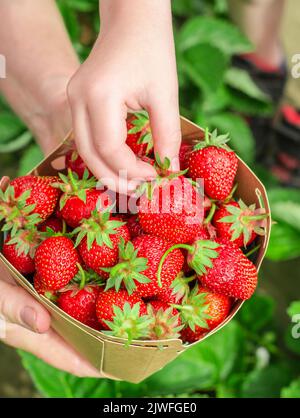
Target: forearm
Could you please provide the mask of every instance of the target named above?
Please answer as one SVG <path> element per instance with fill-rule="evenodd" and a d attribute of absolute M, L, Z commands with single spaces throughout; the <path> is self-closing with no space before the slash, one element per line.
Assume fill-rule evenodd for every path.
<path fill-rule="evenodd" d="M 78 60 L 70 42 L 60 15 L 54 0 L 0 0 L 0 9 L 1 22 L 0 29 L 0 53 L 6 57 L 6 78 L 0 80 L 0 89 L 14 109 L 29 126 L 35 123 L 33 119 L 47 112 L 52 105 L 51 101 L 63 99 L 54 96 L 61 94 L 70 78 L 78 67 Z"/>

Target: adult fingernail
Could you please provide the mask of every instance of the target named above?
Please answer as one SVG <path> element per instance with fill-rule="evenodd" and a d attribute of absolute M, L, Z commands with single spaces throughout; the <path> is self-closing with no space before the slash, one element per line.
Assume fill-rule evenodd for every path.
<path fill-rule="evenodd" d="M 26 327 L 35 332 L 37 332 L 37 327 L 36 322 L 37 316 L 36 312 L 33 308 L 29 307 L 25 307 L 21 312 L 21 320 Z"/>

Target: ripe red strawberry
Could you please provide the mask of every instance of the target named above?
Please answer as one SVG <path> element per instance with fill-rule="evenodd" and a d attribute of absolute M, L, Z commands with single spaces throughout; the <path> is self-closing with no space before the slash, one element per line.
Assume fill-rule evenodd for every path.
<path fill-rule="evenodd" d="M 101 268 L 113 267 L 118 261 L 118 246 L 122 237 L 126 243 L 130 238 L 129 233 L 126 225 L 116 217 L 112 217 L 108 211 L 102 213 L 94 211 L 89 219 L 85 219 L 78 228 L 73 231 L 73 234 L 77 234 L 76 245 L 83 260 L 87 267 L 91 268 L 101 276 L 104 277 L 108 277 L 108 274 Z"/>
<path fill-rule="evenodd" d="M 179 156 L 180 170 L 184 170 L 188 169 L 189 157 L 193 150 L 193 145 L 186 143 L 183 142 L 180 147 L 179 154 Z"/>
<path fill-rule="evenodd" d="M 148 268 L 140 273 L 144 275 L 151 281 L 147 283 L 136 283 L 136 290 L 141 296 L 146 298 L 153 297 L 163 292 L 164 290 L 169 289 L 173 281 L 178 275 L 182 268 L 184 260 L 183 254 L 180 250 L 176 249 L 169 254 L 162 268 L 160 276 L 162 285 L 160 288 L 158 281 L 158 267 L 160 260 L 163 255 L 170 247 L 171 243 L 162 239 L 161 238 L 149 235 L 144 235 L 134 239 L 133 242 L 134 247 L 137 251 L 137 256 L 148 259 Z"/>
<path fill-rule="evenodd" d="M 227 148 L 226 143 L 229 140 L 228 135 L 217 136 L 217 131 L 214 131 L 209 138 L 208 130 L 206 130 L 205 141 L 198 142 L 189 158 L 189 174 L 193 180 L 202 179 L 204 180 L 204 190 L 206 195 L 213 199 L 220 200 L 224 200 L 231 192 L 236 174 L 238 165 L 238 159 L 234 152 Z"/>
<path fill-rule="evenodd" d="M 168 304 L 175 304 L 182 303 L 187 297 L 190 291 L 189 283 L 196 279 L 196 275 L 185 276 L 184 271 L 181 271 L 178 275 L 172 282 L 170 287 L 166 289 L 162 289 L 157 296 L 158 300 Z"/>
<path fill-rule="evenodd" d="M 150 331 L 149 338 L 152 340 L 171 339 L 180 338 L 180 332 L 183 327 L 181 324 L 181 319 L 178 310 L 172 307 L 168 304 L 159 300 L 152 300 L 147 304 L 148 314 L 153 320 L 150 324 Z"/>
<path fill-rule="evenodd" d="M 75 149 L 72 149 L 67 152 L 65 159 L 66 168 L 71 170 L 71 171 L 76 173 L 77 174 L 79 178 L 83 178 L 84 174 L 84 173 L 87 169 L 88 175 L 88 177 L 93 177 L 93 175 Z"/>
<path fill-rule="evenodd" d="M 97 181 L 94 177 L 88 178 L 87 170 L 82 179 L 79 179 L 76 173 L 69 171 L 67 176 L 60 174 L 61 182 L 54 185 L 61 189 L 63 193 L 59 202 L 59 216 L 63 218 L 70 227 L 74 228 L 78 227 L 81 221 L 90 217 L 92 212 L 97 209 L 101 211 L 111 205 L 110 197 L 102 190 L 97 190 L 95 189 Z"/>
<path fill-rule="evenodd" d="M 230 298 L 224 295 L 212 292 L 207 288 L 195 286 L 185 304 L 179 307 L 182 317 L 182 319 L 186 326 L 181 332 L 181 336 L 184 342 L 188 342 L 191 343 L 197 341 L 206 333 L 215 328 L 224 321 L 230 312 L 231 304 Z"/>
<path fill-rule="evenodd" d="M 115 315 L 114 310 L 114 306 L 116 306 L 123 310 L 125 303 L 129 304 L 131 308 L 138 303 L 139 305 L 139 315 L 147 315 L 147 309 L 146 305 L 143 301 L 138 295 L 134 293 L 129 295 L 127 291 L 123 289 L 119 290 L 118 292 L 111 288 L 110 290 L 102 292 L 99 295 L 96 304 L 96 312 L 98 320 L 102 328 L 106 330 L 110 329 L 105 321 L 113 321 Z"/>
<path fill-rule="evenodd" d="M 43 241 L 41 245 L 37 249 L 35 255 L 35 259 L 36 270 L 44 287 L 50 290 L 59 290 L 68 284 L 74 277 L 78 271 L 79 256 L 72 241 L 67 237 L 60 235 L 52 236 Z"/>
<path fill-rule="evenodd" d="M 31 213 L 35 213 L 39 215 L 42 220 L 47 219 L 53 212 L 58 201 L 60 195 L 60 191 L 52 186 L 52 183 L 59 181 L 58 177 L 52 176 L 41 177 L 32 175 L 26 175 L 28 176 L 19 177 L 15 179 L 11 182 L 11 185 L 14 189 L 15 194 L 15 198 L 19 198 L 25 192 L 30 191 L 29 196 L 26 200 L 26 205 L 36 205 Z"/>
<path fill-rule="evenodd" d="M 62 232 L 63 228 L 63 224 L 61 220 L 53 216 L 52 216 L 49 218 L 39 226 L 38 230 L 42 232 L 46 232 L 48 227 L 49 228 L 53 230 L 52 231 L 57 233 Z"/>
<path fill-rule="evenodd" d="M 201 196 L 185 177 L 180 175 L 176 177 L 168 169 L 169 163 L 167 159 L 164 164 L 165 166 L 163 176 L 156 179 L 154 185 L 151 191 L 143 194 L 140 199 L 139 206 L 139 219 L 142 229 L 146 232 L 176 243 L 185 243 L 194 239 L 197 234 L 198 228 L 202 224 L 204 215 L 204 209 L 203 200 Z"/>
<path fill-rule="evenodd" d="M 158 269 L 160 271 L 163 267 L 165 260 L 174 249 L 182 248 L 188 251 L 187 261 L 189 265 L 196 273 L 204 286 L 217 293 L 244 300 L 250 298 L 254 292 L 257 285 L 257 271 L 255 266 L 243 253 L 235 244 L 228 240 L 216 239 L 215 241 L 205 240 L 197 240 L 193 245 L 182 244 L 178 244 L 169 248 L 161 258 Z"/>
<path fill-rule="evenodd" d="M 257 235 L 265 235 L 266 219 L 268 216 L 263 208 L 256 209 L 255 204 L 248 207 L 241 199 L 239 202 L 231 201 L 219 208 L 215 213 L 213 220 L 213 224 L 216 228 L 218 237 L 233 241 L 238 247 L 246 247 L 251 244 Z"/>
<path fill-rule="evenodd" d="M 180 250 L 175 250 L 169 255 L 161 272 L 161 287 L 159 286 L 157 274 L 157 269 L 160 259 L 171 244 L 158 237 L 148 235 L 144 235 L 134 239 L 133 242 L 128 242 L 126 246 L 124 241 L 119 244 L 119 263 L 110 268 L 103 269 L 109 273 L 109 278 L 106 286 L 106 290 L 113 287 L 118 291 L 121 285 L 125 287 L 129 294 L 136 293 L 145 298 L 153 298 L 159 293 L 169 288 L 173 280 L 181 270 L 183 263 L 183 256 Z"/>
<path fill-rule="evenodd" d="M 84 324 L 89 326 L 99 331 L 100 327 L 96 314 L 96 301 L 99 294 L 102 290 L 99 286 L 90 284 L 88 284 L 81 289 L 77 284 L 67 286 L 66 290 L 60 293 L 57 303 L 61 309 L 72 317 L 76 319 Z"/>
<path fill-rule="evenodd" d="M 134 238 L 142 235 L 145 234 L 141 226 L 137 215 L 131 215 L 126 221 L 126 225 L 129 231 L 130 237 L 131 239 L 135 239 Z"/>
<path fill-rule="evenodd" d="M 36 272 L 33 279 L 33 284 L 35 289 L 39 294 L 44 296 L 48 298 L 48 299 L 56 302 L 57 301 L 57 297 L 55 292 L 46 288 L 45 287 L 42 283 L 40 277 Z"/>
<path fill-rule="evenodd" d="M 37 234 L 32 231 L 24 231 L 20 230 L 16 236 L 12 239 L 10 235 L 8 235 L 3 245 L 2 252 L 6 259 L 22 274 L 27 275 L 33 273 L 35 270 L 35 266 L 33 258 L 35 250 L 37 243 L 37 239 L 33 236 Z"/>
<path fill-rule="evenodd" d="M 150 154 L 153 149 L 153 143 L 151 130 L 148 116 L 146 112 L 138 112 L 131 118 L 127 122 L 127 129 L 128 133 L 127 136 L 126 143 L 132 150 L 136 155 L 140 157 L 145 156 Z"/>

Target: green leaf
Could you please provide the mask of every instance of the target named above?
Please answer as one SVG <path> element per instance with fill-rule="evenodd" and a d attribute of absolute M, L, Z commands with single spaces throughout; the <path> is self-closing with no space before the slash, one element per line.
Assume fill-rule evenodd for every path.
<path fill-rule="evenodd" d="M 273 299 L 269 296 L 254 294 L 253 297 L 245 302 L 242 309 L 239 312 L 237 317 L 240 323 L 248 330 L 256 333 L 260 331 L 265 327 L 272 321 L 274 313 L 275 307 L 275 303 Z"/>
<path fill-rule="evenodd" d="M 300 232 L 300 204 L 289 200 L 287 201 L 277 202 L 273 202 L 271 205 L 272 215 L 273 219 L 278 221 L 283 222 L 289 225 L 293 228 Z"/>
<path fill-rule="evenodd" d="M 208 44 L 203 43 L 184 51 L 183 56 L 184 61 L 182 64 L 185 72 L 195 84 L 207 94 L 216 90 L 221 86 L 228 62 L 224 54 L 218 49 Z"/>
<path fill-rule="evenodd" d="M 43 158 L 43 154 L 40 148 L 37 144 L 33 144 L 27 148 L 22 155 L 19 165 L 18 172 L 18 176 L 21 176 L 26 174 L 40 162 Z"/>
<path fill-rule="evenodd" d="M 273 111 L 273 106 L 271 102 L 263 101 L 259 99 L 255 99 L 247 95 L 242 92 L 227 86 L 227 93 L 229 97 L 229 103 L 231 109 L 248 116 L 253 116 L 258 115 L 259 117 L 268 116 L 272 115 Z"/>
<path fill-rule="evenodd" d="M 67 398 L 92 398 L 115 397 L 114 382 L 107 379 L 79 378 L 65 372 L 56 369 L 43 362 L 43 361 L 28 353 L 19 350 L 23 365 L 30 375 L 37 388 L 43 396 L 50 398 L 56 398 L 60 397 Z"/>
<path fill-rule="evenodd" d="M 220 133 L 225 133 L 229 132 L 231 140 L 230 140 L 229 144 L 246 163 L 252 163 L 254 159 L 255 151 L 255 144 L 253 136 L 251 131 L 248 125 L 243 118 L 237 115 L 230 113 L 224 112 L 209 118 L 209 123 L 213 128 L 217 128 Z"/>
<path fill-rule="evenodd" d="M 300 301 L 293 301 L 289 306 L 287 310 L 288 315 L 291 317 L 293 317 L 295 315 L 300 315 Z"/>
<path fill-rule="evenodd" d="M 31 132 L 27 131 L 23 133 L 18 137 L 7 143 L 3 144 L 0 145 L 0 153 L 9 153 L 18 151 L 26 147 L 32 140 L 32 136 Z"/>
<path fill-rule="evenodd" d="M 90 12 L 98 10 L 99 0 L 63 0 L 67 2 L 67 6 L 69 9 L 73 9 L 74 11 L 85 12 Z"/>
<path fill-rule="evenodd" d="M 242 397 L 247 398 L 277 398 L 280 396 L 281 388 L 287 385 L 290 381 L 292 376 L 290 370 L 283 365 L 272 365 L 262 369 L 253 371 L 246 377 L 242 386 Z"/>
<path fill-rule="evenodd" d="M 291 382 L 290 385 L 286 387 L 281 390 L 281 398 L 300 398 L 300 376 L 299 378 Z"/>
<path fill-rule="evenodd" d="M 300 233 L 295 229 L 289 225 L 282 222 L 280 222 L 272 226 L 271 236 L 268 248 L 266 255 L 268 259 L 275 261 L 286 260 L 290 260 L 300 256 Z"/>
<path fill-rule="evenodd" d="M 17 137 L 26 129 L 24 125 L 19 118 L 12 113 L 8 111 L 4 111 L 0 113 L 0 141 L 1 147 L 3 143 L 6 143 L 12 140 Z"/>
<path fill-rule="evenodd" d="M 197 16 L 187 21 L 183 26 L 178 37 L 178 43 L 179 49 L 184 50 L 188 49 L 200 44 L 205 43 L 217 48 L 225 54 L 229 56 L 236 54 L 253 50 L 253 47 L 247 38 L 240 32 L 236 26 L 229 22 L 211 17 L 203 16 Z"/>
<path fill-rule="evenodd" d="M 260 100 L 264 102 L 269 102 L 269 99 L 257 86 L 246 71 L 233 67 L 232 67 L 227 70 L 225 77 L 225 80 L 228 85 L 233 88 L 241 92 L 254 99 Z"/>
<path fill-rule="evenodd" d="M 286 201 L 294 202 L 295 203 L 300 204 L 300 191 L 295 189 L 287 188 L 275 188 L 268 190 L 268 196 L 271 206 L 279 202 Z"/>
<path fill-rule="evenodd" d="M 73 9 L 69 4 L 70 0 L 64 1 L 66 0 L 59 0 L 58 3 L 59 8 L 70 37 L 73 43 L 74 42 L 78 42 L 80 37 L 80 31 L 81 31 L 79 22 L 77 18 L 76 14 Z"/>

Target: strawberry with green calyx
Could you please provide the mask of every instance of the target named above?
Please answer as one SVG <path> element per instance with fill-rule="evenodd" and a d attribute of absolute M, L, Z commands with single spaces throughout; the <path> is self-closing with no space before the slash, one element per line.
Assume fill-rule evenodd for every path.
<path fill-rule="evenodd" d="M 168 304 L 159 300 L 154 300 L 148 303 L 147 308 L 148 314 L 153 320 L 150 325 L 150 329 L 149 338 L 152 340 L 175 339 L 180 338 L 180 332 L 184 326 L 181 323 L 179 312 Z"/>
<path fill-rule="evenodd" d="M 196 241 L 193 245 L 179 244 L 169 248 L 163 256 L 159 264 L 157 276 L 159 285 L 161 285 L 161 271 L 166 258 L 169 252 L 182 247 L 188 251 L 188 264 L 197 274 L 203 285 L 216 292 L 239 299 L 245 300 L 251 297 L 255 290 L 257 285 L 257 271 L 255 265 L 246 257 L 238 246 L 232 242 L 227 240 L 217 239 L 214 241 Z"/>
<path fill-rule="evenodd" d="M 79 263 L 78 265 L 79 271 L 70 284 L 61 290 L 60 291 L 57 303 L 61 309 L 72 317 L 86 325 L 97 330 L 101 329 L 97 318 L 96 311 L 96 302 L 100 291 L 103 291 L 103 287 L 99 286 L 101 279 L 96 276 L 94 272 L 91 273 L 83 269 Z M 75 283 L 79 281 L 79 284 Z"/>
<path fill-rule="evenodd" d="M 185 276 L 183 271 L 178 274 L 178 275 L 173 281 L 168 289 L 161 290 L 157 296 L 162 302 L 169 303 L 179 303 L 187 298 L 190 291 L 189 283 L 190 283 L 196 279 L 196 275 L 189 276 Z"/>
<path fill-rule="evenodd" d="M 105 334 L 120 338 L 127 340 L 126 346 L 128 345 L 134 340 L 148 340 L 150 332 L 150 326 L 154 319 L 148 315 L 140 315 L 140 303 L 136 303 L 132 308 L 128 302 L 126 302 L 121 310 L 121 308 L 117 306 L 113 306 L 113 310 L 114 314 L 112 321 L 104 321 L 109 330 L 103 331 Z"/>
<path fill-rule="evenodd" d="M 202 224 L 204 211 L 203 199 L 194 186 L 183 176 L 183 172 L 179 172 L 175 173 L 170 171 L 170 162 L 167 158 L 162 164 L 157 156 L 159 171 L 159 175 L 152 183 L 144 183 L 140 189 L 144 194 L 140 197 L 138 211 L 139 221 L 142 228 L 146 233 L 158 236 L 174 243 L 184 242 L 188 242 L 194 239 L 197 234 L 198 228 Z"/>
<path fill-rule="evenodd" d="M 78 249 L 81 256 L 86 266 L 94 270 L 101 276 L 108 277 L 108 273 L 103 271 L 102 268 L 106 268 L 114 266 L 118 261 L 118 246 L 122 237 L 126 243 L 130 238 L 125 222 L 120 221 L 118 217 L 112 217 L 109 211 L 107 210 L 102 212 L 93 211 L 90 218 L 82 221 L 80 226 L 73 231 L 73 235 L 77 235 L 75 245 Z"/>
<path fill-rule="evenodd" d="M 16 234 L 19 229 L 32 228 L 43 221 L 41 217 L 35 212 L 34 214 L 35 204 L 28 205 L 27 202 L 30 197 L 30 190 L 25 191 L 24 193 L 17 198 L 15 196 L 15 191 L 12 186 L 8 186 L 5 192 L 0 189 L 0 221 L 5 221 L 1 231 L 9 232 L 12 237 Z"/>
<path fill-rule="evenodd" d="M 137 156 L 142 157 L 148 155 L 152 152 L 153 148 L 153 141 L 151 129 L 149 120 L 147 112 L 142 111 L 134 114 L 134 116 L 127 121 L 127 129 L 128 133 L 127 136 L 126 143 L 132 150 Z"/>
<path fill-rule="evenodd" d="M 233 241 L 237 246 L 242 247 L 242 246 L 247 247 L 255 239 L 257 235 L 265 236 L 268 215 L 263 207 L 257 209 L 255 204 L 248 206 L 240 199 L 238 202 L 232 201 L 220 207 L 216 212 L 213 219 L 213 223 L 216 228 L 218 237 L 227 239 Z"/>
<path fill-rule="evenodd" d="M 33 279 L 33 285 L 37 293 L 56 303 L 57 299 L 57 293 L 44 287 L 38 274 L 36 272 Z"/>
<path fill-rule="evenodd" d="M 59 181 L 58 177 L 54 176 L 41 176 L 27 175 L 25 176 L 19 177 L 13 180 L 10 185 L 14 190 L 14 196 L 17 200 L 22 197 L 24 197 L 24 192 L 29 192 L 28 196 L 26 199 L 26 205 L 35 205 L 31 213 L 36 214 L 41 218 L 41 222 L 51 216 L 54 211 L 58 201 L 60 195 L 60 191 L 52 186 L 52 183 Z"/>
<path fill-rule="evenodd" d="M 138 251 L 133 245 L 130 241 L 126 243 L 122 237 L 119 246 L 119 263 L 114 266 L 110 268 L 102 268 L 102 270 L 109 273 L 109 278 L 107 281 L 105 291 L 113 287 L 117 290 L 118 292 L 122 284 L 126 288 L 130 296 L 134 291 L 135 291 L 138 283 L 148 283 L 151 281 L 148 277 L 141 273 L 148 269 L 148 259 L 143 257 L 137 257 Z"/>
<path fill-rule="evenodd" d="M 172 243 L 166 241 L 159 237 L 148 235 L 144 235 L 136 238 L 132 241 L 138 257 L 144 258 L 148 260 L 147 266 L 148 268 L 141 273 L 150 279 L 150 282 L 146 283 L 142 283 L 136 282 L 136 291 L 142 298 L 154 298 L 159 294 L 170 288 L 172 282 L 178 275 L 182 269 L 184 258 L 182 253 L 178 248 L 169 253 L 161 270 L 161 287 L 158 286 L 157 277 L 157 271 L 160 260 L 165 252 L 171 247 Z"/>
<path fill-rule="evenodd" d="M 39 276 L 44 287 L 54 291 L 61 289 L 71 281 L 78 272 L 78 263 L 80 263 L 79 255 L 75 249 L 73 241 L 64 234 L 64 230 L 62 233 L 53 234 L 52 230 L 49 229 L 45 234 L 46 238 L 39 246 L 36 251 L 34 259 L 37 273 Z M 47 236 L 51 234 L 53 236 Z"/>
<path fill-rule="evenodd" d="M 226 319 L 230 311 L 231 305 L 231 299 L 227 296 L 209 291 L 209 289 L 196 285 L 191 292 L 186 302 L 181 305 L 174 305 L 181 314 L 181 318 L 186 327 L 181 332 L 181 336 L 184 342 L 188 342 L 191 343 L 197 341 L 206 333 L 217 327 L 220 324 Z"/>
<path fill-rule="evenodd" d="M 95 189 L 98 181 L 93 177 L 89 177 L 89 174 L 87 170 L 85 171 L 82 179 L 79 179 L 77 174 L 72 172 L 69 168 L 68 175 L 59 174 L 61 182 L 52 185 L 58 188 L 63 192 L 59 202 L 59 206 L 60 216 L 66 221 L 68 225 L 74 228 L 78 227 L 82 220 L 90 217 L 92 211 L 96 210 L 102 210 L 108 207 L 111 203 L 109 197 L 105 192 Z"/>
<path fill-rule="evenodd" d="M 118 306 L 122 311 L 126 302 L 129 304 L 132 309 L 134 305 L 139 304 L 139 315 L 147 315 L 147 309 L 146 305 L 140 297 L 135 293 L 129 295 L 125 289 L 120 289 L 118 292 L 114 289 L 109 289 L 108 291 L 100 292 L 97 299 L 96 308 L 97 317 L 102 327 L 102 329 L 109 330 L 109 326 L 107 325 L 107 321 L 109 322 L 113 321 L 114 315 L 114 306 Z"/>
<path fill-rule="evenodd" d="M 33 273 L 35 270 L 34 257 L 36 249 L 40 243 L 41 239 L 39 233 L 34 229 L 30 230 L 20 230 L 16 233 L 14 237 L 8 235 L 3 245 L 2 252 L 6 259 L 22 274 L 27 275 Z"/>
<path fill-rule="evenodd" d="M 65 157 L 66 168 L 69 169 L 77 174 L 79 178 L 83 177 L 86 170 L 88 170 L 88 173 L 89 177 L 93 177 L 93 175 L 88 168 L 78 153 L 76 149 L 72 149 L 67 152 L 67 153 Z"/>
<path fill-rule="evenodd" d="M 204 180 L 204 190 L 206 195 L 215 200 L 225 200 L 230 193 L 232 189 L 238 166 L 238 160 L 236 155 L 226 144 L 229 140 L 228 134 L 218 136 L 216 129 L 210 136 L 207 128 L 205 134 L 205 141 L 201 141 L 195 145 L 194 150 L 190 156 L 189 161 L 189 173 L 193 180 L 202 179 Z"/>

